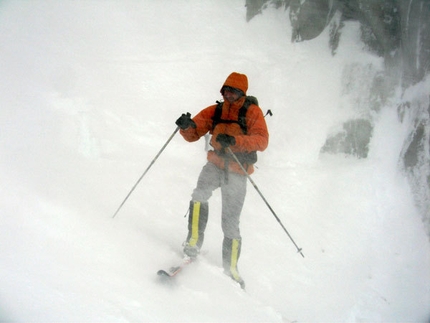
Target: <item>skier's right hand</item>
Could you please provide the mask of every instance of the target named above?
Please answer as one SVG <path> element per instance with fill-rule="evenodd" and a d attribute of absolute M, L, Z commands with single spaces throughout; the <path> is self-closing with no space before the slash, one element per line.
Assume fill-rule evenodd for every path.
<path fill-rule="evenodd" d="M 180 129 L 184 130 L 190 127 L 191 126 L 192 128 L 196 128 L 196 124 L 195 123 L 191 118 L 191 114 L 187 112 L 186 114 L 182 114 L 181 117 L 178 118 L 175 123 Z"/>

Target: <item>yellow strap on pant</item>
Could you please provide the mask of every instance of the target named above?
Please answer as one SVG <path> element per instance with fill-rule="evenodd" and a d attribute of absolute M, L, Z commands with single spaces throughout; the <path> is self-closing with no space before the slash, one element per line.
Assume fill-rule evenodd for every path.
<path fill-rule="evenodd" d="M 199 223 L 200 211 L 201 203 L 197 201 L 193 201 L 192 220 L 192 228 L 191 233 L 192 231 L 191 237 L 189 241 L 189 245 L 193 247 L 196 246 L 199 236 Z"/>
<path fill-rule="evenodd" d="M 232 275 L 235 280 L 240 280 L 240 276 L 237 270 L 238 255 L 239 249 L 239 240 L 235 239 L 232 239 L 232 245 L 231 260 L 230 271 Z"/>

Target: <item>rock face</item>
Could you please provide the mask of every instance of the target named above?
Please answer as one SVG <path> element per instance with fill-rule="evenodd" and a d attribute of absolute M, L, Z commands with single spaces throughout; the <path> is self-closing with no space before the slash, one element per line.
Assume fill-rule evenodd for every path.
<path fill-rule="evenodd" d="M 400 164 L 402 168 L 407 175 L 418 207 L 422 214 L 424 222 L 430 234 L 430 157 L 429 153 L 430 149 L 430 96 L 428 92 L 430 91 L 430 80 L 426 82 L 427 94 L 420 91 L 415 91 L 416 87 L 412 86 L 407 89 L 404 93 L 404 101 L 398 106 L 398 113 L 400 118 L 403 123 L 407 123 L 409 128 L 409 135 L 404 143 L 402 152 L 400 158 Z"/>
<path fill-rule="evenodd" d="M 342 131 L 328 138 L 321 150 L 322 153 L 342 153 L 352 155 L 361 158 L 366 158 L 368 154 L 370 139 L 372 135 L 373 128 L 371 122 L 366 119 L 353 119 L 344 123 Z"/>
<path fill-rule="evenodd" d="M 291 25 L 293 29 L 292 42 L 298 42 L 318 37 L 325 28 L 329 28 L 330 34 L 329 45 L 334 56 L 342 41 L 342 31 L 345 21 L 354 20 L 360 23 L 361 37 L 368 50 L 384 58 L 385 68 L 383 74 L 374 71 L 371 66 L 345 66 L 342 83 L 344 90 L 349 96 L 357 117 L 345 122 L 341 129 L 329 136 L 321 149 L 322 153 L 340 153 L 352 155 L 361 158 L 366 158 L 369 150 L 369 144 L 373 131 L 373 123 L 372 118 L 398 89 L 402 93 L 398 109 L 399 120 L 407 124 L 409 134 L 403 145 L 404 147 L 399 157 L 399 167 L 407 174 L 417 204 L 430 235 L 430 86 L 429 76 L 430 56 L 430 1 L 425 0 L 281 0 L 246 0 L 248 21 L 270 5 L 282 9 L 289 9 Z M 426 91 L 418 91 L 416 85 L 424 81 Z M 353 93 L 358 90 L 363 96 L 355 98 Z M 354 73 L 357 82 L 348 77 Z"/>

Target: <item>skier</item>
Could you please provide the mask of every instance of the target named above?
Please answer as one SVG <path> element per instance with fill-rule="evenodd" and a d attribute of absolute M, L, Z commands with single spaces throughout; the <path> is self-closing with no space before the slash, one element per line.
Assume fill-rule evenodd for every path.
<path fill-rule="evenodd" d="M 213 149 L 208 151 L 207 161 L 200 174 L 190 202 L 188 225 L 188 233 L 184 246 L 184 253 L 191 258 L 195 258 L 199 253 L 202 245 L 209 212 L 208 201 L 215 189 L 221 188 L 222 200 L 222 228 L 224 236 L 222 247 L 222 256 L 224 273 L 240 284 L 244 289 L 244 282 L 238 271 L 237 265 L 241 250 L 242 241 L 239 227 L 240 217 L 246 193 L 247 176 L 228 152 L 228 147 L 238 157 L 248 174 L 253 173 L 254 169 L 253 164 L 256 160 L 256 151 L 262 151 L 267 148 L 269 136 L 265 120 L 262 112 L 258 105 L 249 102 L 246 94 L 248 87 L 248 80 L 246 75 L 234 72 L 227 77 L 220 91 L 225 101 L 216 105 L 212 105 L 202 110 L 193 119 L 189 113 L 183 114 L 176 121 L 176 125 L 180 128 L 180 132 L 186 141 L 193 142 L 208 133 L 213 134 L 210 143 Z M 221 113 L 216 113 L 217 107 Z"/>

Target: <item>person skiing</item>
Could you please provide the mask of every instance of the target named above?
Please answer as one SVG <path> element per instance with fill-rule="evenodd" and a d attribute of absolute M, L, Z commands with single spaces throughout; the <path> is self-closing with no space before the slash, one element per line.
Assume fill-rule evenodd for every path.
<path fill-rule="evenodd" d="M 188 232 L 184 246 L 184 253 L 191 258 L 197 257 L 203 244 L 206 225 L 208 220 L 209 210 L 208 201 L 215 189 L 220 188 L 222 197 L 222 228 L 224 236 L 222 247 L 222 256 L 224 273 L 240 284 L 244 289 L 244 282 L 238 271 L 237 263 L 241 252 L 242 240 L 239 227 L 240 217 L 246 194 L 247 176 L 229 153 L 228 148 L 235 154 L 248 174 L 252 174 L 254 170 L 253 164 L 256 160 L 256 151 L 264 151 L 268 145 L 269 136 L 265 120 L 262 111 L 258 105 L 250 102 L 246 94 L 248 87 L 248 77 L 244 74 L 233 72 L 226 79 L 220 90 L 224 101 L 206 108 L 201 111 L 192 119 L 190 113 L 183 114 L 176 120 L 176 124 L 180 129 L 180 133 L 187 142 L 193 142 L 210 132 L 212 136 L 210 142 L 212 149 L 207 152 L 207 162 L 201 171 L 190 201 L 188 223 Z M 245 120 L 240 122 L 241 113 Z M 243 108 L 247 106 L 244 113 Z"/>

